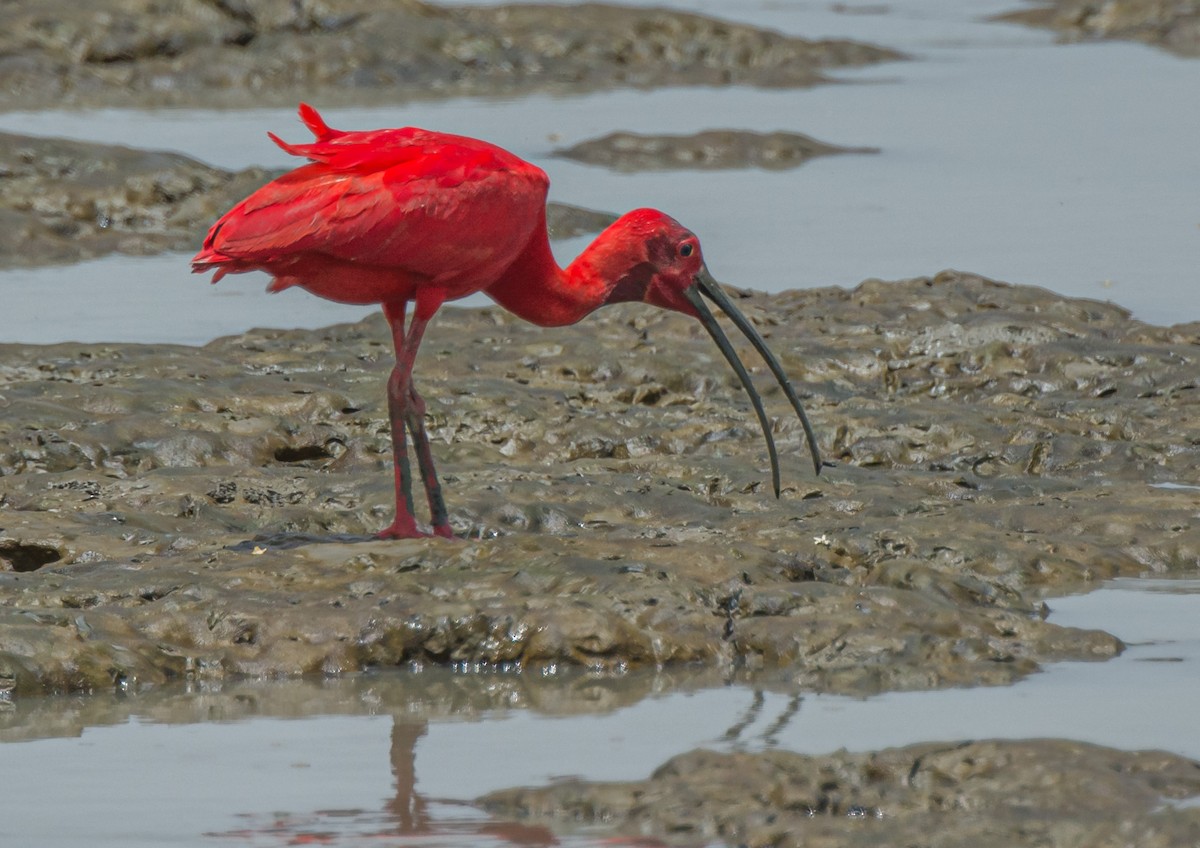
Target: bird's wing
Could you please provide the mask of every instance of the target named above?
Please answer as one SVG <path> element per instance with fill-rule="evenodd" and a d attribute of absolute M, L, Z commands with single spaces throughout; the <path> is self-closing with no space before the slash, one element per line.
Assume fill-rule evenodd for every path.
<path fill-rule="evenodd" d="M 313 253 L 345 262 L 362 263 L 426 278 L 451 277 L 474 264 L 487 263 L 502 246 L 526 240 L 546 196 L 548 180 L 544 172 L 495 146 L 475 140 L 411 128 L 343 134 L 325 127 L 328 135 L 309 145 L 280 145 L 314 161 L 260 188 L 225 215 L 210 231 L 196 264 L 219 265 L 222 256 L 228 265 L 267 267 Z M 531 221 L 525 232 L 514 221 Z"/>

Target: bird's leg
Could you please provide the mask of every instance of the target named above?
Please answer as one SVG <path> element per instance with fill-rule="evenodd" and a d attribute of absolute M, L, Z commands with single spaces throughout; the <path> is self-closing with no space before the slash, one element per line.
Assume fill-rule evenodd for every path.
<path fill-rule="evenodd" d="M 376 535 L 381 538 L 412 538 L 422 536 L 416 525 L 411 490 L 411 471 L 407 453 L 408 449 L 405 425 L 411 377 L 411 365 L 405 370 L 403 353 L 406 342 L 405 323 L 406 301 L 383 303 L 383 309 L 391 329 L 396 356 L 396 362 L 389 376 L 387 390 L 394 468 L 395 502 L 395 515 L 393 523 Z"/>
<path fill-rule="evenodd" d="M 405 329 L 406 301 L 384 302 L 383 309 L 391 329 L 397 359 L 388 382 L 388 400 L 393 446 L 396 511 L 394 522 L 376 535 L 381 538 L 413 538 L 427 535 L 417 528 L 411 490 L 412 479 L 408 456 L 406 424 L 412 432 L 420 469 L 430 501 L 435 534 L 445 536 L 450 535 L 445 509 L 437 482 L 423 421 L 424 405 L 412 386 L 412 373 L 418 348 L 429 320 L 445 298 L 440 291 L 426 289 L 418 292 L 414 314 Z"/>
<path fill-rule="evenodd" d="M 426 408 L 424 400 L 415 389 L 415 385 L 410 382 L 407 425 L 412 438 L 417 457 L 418 465 L 426 493 L 431 514 L 431 522 L 434 534 L 450 539 L 453 535 L 448 522 L 448 515 L 437 476 L 424 420 Z"/>

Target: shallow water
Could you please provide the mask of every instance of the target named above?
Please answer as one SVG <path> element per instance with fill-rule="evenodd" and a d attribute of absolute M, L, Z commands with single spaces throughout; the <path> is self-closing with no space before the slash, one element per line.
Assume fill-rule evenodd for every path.
<path fill-rule="evenodd" d="M 781 678 L 762 686 L 726 685 L 701 673 L 657 679 L 649 673 L 603 682 L 578 674 L 528 681 L 509 675 L 390 672 L 339 680 L 250 683 L 190 692 L 166 690 L 125 697 L 26 699 L 0 714 L 0 760 L 7 776 L 0 827 L 0 844 L 56 846 L 366 844 L 436 845 L 547 844 L 544 832 L 498 834 L 496 822 L 463 802 L 488 791 L 575 776 L 597 780 L 643 779 L 668 758 L 695 747 L 753 750 L 775 747 L 817 755 L 843 748 L 862 751 L 932 740 L 1062 737 L 1131 750 L 1157 748 L 1200 759 L 1193 706 L 1200 701 L 1200 580 L 1118 580 L 1091 594 L 1050 601 L 1052 621 L 1071 626 L 1109 629 L 1130 645 L 1123 655 L 1109 662 L 1057 664 L 1011 687 L 886 694 L 863 699 L 793 692 Z M 583 832 L 562 844 L 599 844 Z"/>
<path fill-rule="evenodd" d="M 1048 33 L 983 20 L 1018 4 L 914 0 L 880 14 L 873 3 L 839 15 L 826 3 L 763 2 L 739 4 L 738 18 L 805 36 L 841 36 L 875 42 L 913 54 L 915 59 L 838 75 L 848 84 L 784 91 L 737 88 L 611 92 L 567 98 L 542 95 L 506 100 L 463 99 L 365 109 L 319 103 L 332 125 L 352 128 L 412 124 L 487 137 L 548 168 L 555 200 L 617 212 L 641 204 L 670 210 L 701 235 L 712 273 L 729 283 L 767 290 L 830 285 L 851 286 L 868 277 L 903 278 L 952 267 L 1079 296 L 1115 301 L 1155 324 L 1200 319 L 1197 255 L 1200 233 L 1193 173 L 1200 112 L 1190 107 L 1200 86 L 1200 64 L 1129 42 L 1058 46 Z M 296 293 L 267 300 L 261 277 L 232 278 L 213 290 L 188 273 L 186 253 L 148 259 L 117 257 L 72 268 L 0 272 L 5 309 L 0 318 L 0 337 L 7 341 L 201 341 L 257 326 L 318 326 L 365 314 Z M 296 140 L 304 134 L 292 110 L 237 111 L 113 110 L 0 114 L 0 129 L 178 150 L 224 167 L 285 166 L 293 162 L 265 138 L 268 128 Z M 834 144 L 881 147 L 881 154 L 825 157 L 794 170 L 622 174 L 550 157 L 553 150 L 618 129 L 681 134 L 718 126 L 803 132 Z M 695 0 L 670 5 L 727 15 L 728 4 Z M 557 247 L 564 262 L 584 245 L 578 238 Z"/>

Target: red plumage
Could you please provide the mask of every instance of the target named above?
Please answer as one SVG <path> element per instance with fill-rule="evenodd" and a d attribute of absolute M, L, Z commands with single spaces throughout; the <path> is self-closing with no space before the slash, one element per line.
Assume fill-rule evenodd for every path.
<path fill-rule="evenodd" d="M 210 230 L 192 265 L 196 271 L 217 270 L 214 282 L 228 273 L 262 269 L 276 277 L 272 290 L 298 285 L 329 299 L 349 303 L 371 303 L 394 299 L 411 300 L 422 285 L 442 288 L 446 299 L 457 299 L 487 287 L 526 248 L 545 203 L 549 180 L 542 170 L 487 142 L 412 128 L 349 133 L 330 129 L 310 106 L 300 112 L 318 141 L 294 146 L 271 136 L 283 150 L 312 161 L 257 190 L 222 217 Z"/>

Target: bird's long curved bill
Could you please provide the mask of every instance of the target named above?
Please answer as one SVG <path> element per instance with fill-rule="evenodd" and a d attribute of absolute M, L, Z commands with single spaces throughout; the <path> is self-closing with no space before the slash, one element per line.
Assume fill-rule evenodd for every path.
<path fill-rule="evenodd" d="M 773 489 L 778 498 L 781 490 L 779 460 L 770 425 L 760 398 L 744 366 L 701 295 L 705 296 L 717 305 L 746 337 L 765 361 L 798 416 L 805 433 L 815 472 L 820 475 L 822 464 L 814 432 L 798 397 L 779 362 L 755 328 L 727 297 L 718 284 L 705 270 L 696 277 L 696 284 L 685 290 L 685 295 L 696 311 L 701 322 L 737 375 L 750 398 L 766 439 L 772 472 Z"/>

